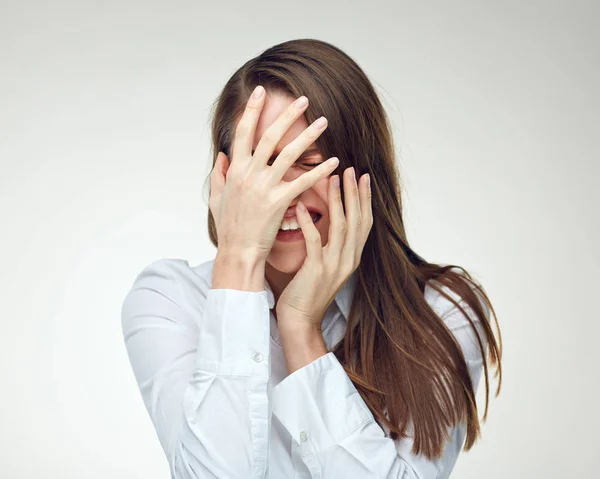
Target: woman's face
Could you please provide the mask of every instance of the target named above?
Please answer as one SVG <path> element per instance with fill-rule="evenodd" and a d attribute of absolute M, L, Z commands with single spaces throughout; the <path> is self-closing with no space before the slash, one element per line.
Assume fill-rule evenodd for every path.
<path fill-rule="evenodd" d="M 284 273 L 296 273 L 301 267 L 306 256 L 305 239 L 301 238 L 300 240 L 285 242 L 277 239 L 266 261 L 275 269 Z M 326 244 L 328 240 L 329 221 L 328 206 L 328 177 L 320 180 L 311 187 L 292 200 L 291 205 L 295 205 L 300 199 L 309 209 L 313 207 L 321 213 L 322 217 L 315 225 L 321 235 L 322 245 Z M 285 96 L 279 93 L 272 93 L 267 90 L 267 97 L 257 125 L 253 146 L 254 151 L 267 128 L 284 112 L 295 99 L 291 96 Z M 313 169 L 315 167 L 306 165 L 326 161 L 318 151 L 299 160 L 289 168 L 282 179 L 288 182 Z M 273 152 L 274 159 L 285 146 L 296 138 L 309 126 L 305 116 L 301 115 L 283 136 Z M 307 149 L 316 148 L 316 144 L 312 143 Z"/>

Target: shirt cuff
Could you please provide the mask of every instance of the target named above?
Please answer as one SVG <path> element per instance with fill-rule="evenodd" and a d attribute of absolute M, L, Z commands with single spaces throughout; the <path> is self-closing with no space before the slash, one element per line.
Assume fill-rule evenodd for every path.
<path fill-rule="evenodd" d="M 269 378 L 269 358 L 270 316 L 266 291 L 254 292 L 229 289 L 209 289 L 207 295 L 204 313 L 200 319 L 198 348 L 196 358 L 196 364 L 199 369 L 222 375 L 257 376 L 265 379 Z"/>
<path fill-rule="evenodd" d="M 316 454 L 328 448 L 341 443 L 346 437 L 366 424 L 374 421 L 374 417 L 333 352 L 329 352 L 289 375 L 272 389 L 273 412 L 298 444 L 302 455 Z"/>

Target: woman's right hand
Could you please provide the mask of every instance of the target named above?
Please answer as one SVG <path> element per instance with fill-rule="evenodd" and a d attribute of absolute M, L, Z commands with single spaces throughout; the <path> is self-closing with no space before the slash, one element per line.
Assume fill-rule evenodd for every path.
<path fill-rule="evenodd" d="M 271 250 L 285 213 L 294 198 L 331 173 L 338 166 L 338 159 L 333 157 L 289 182 L 282 181 L 283 176 L 304 150 L 316 140 L 326 128 L 327 122 L 319 129 L 314 123 L 283 148 L 271 167 L 268 162 L 283 135 L 305 110 L 308 104 L 297 108 L 298 100 L 292 103 L 267 129 L 261 138 L 253 155 L 252 150 L 256 128 L 266 97 L 263 87 L 257 87 L 263 91 L 259 98 L 251 96 L 236 129 L 232 147 L 231 162 L 223 152 L 219 152 L 211 177 L 211 188 L 209 207 L 214 217 L 218 239 L 218 249 L 259 260 L 265 260 Z"/>

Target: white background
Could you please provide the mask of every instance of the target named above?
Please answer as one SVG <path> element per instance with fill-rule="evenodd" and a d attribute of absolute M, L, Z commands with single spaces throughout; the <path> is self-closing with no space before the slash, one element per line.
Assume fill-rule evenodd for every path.
<path fill-rule="evenodd" d="M 206 228 L 209 161 L 209 107 L 229 77 L 242 63 L 274 44 L 296 38 L 319 38 L 340 47 L 357 61 L 373 81 L 392 120 L 402 178 L 407 230 L 412 247 L 430 261 L 462 265 L 484 284 L 497 311 L 504 339 L 504 379 L 500 396 L 490 402 L 489 420 L 483 424 L 483 440 L 458 458 L 453 478 L 592 478 L 599 446 L 598 371 L 599 208 L 600 68 L 599 6 L 595 1 L 410 2 L 397 0 L 371 4 L 363 1 L 243 2 L 70 1 L 36 2 L 2 0 L 0 15 L 0 205 L 1 219 L 0 448 L 0 477 L 166 479 L 169 469 L 142 402 L 127 359 L 120 328 L 120 305 L 135 276 L 147 264 L 162 257 L 185 258 L 193 265 L 215 257 Z M 484 397 L 482 380 L 478 394 L 482 414 Z"/>

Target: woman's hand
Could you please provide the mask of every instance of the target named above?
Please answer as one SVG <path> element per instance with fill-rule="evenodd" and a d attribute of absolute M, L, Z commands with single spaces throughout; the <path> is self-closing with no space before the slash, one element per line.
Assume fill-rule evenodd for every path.
<path fill-rule="evenodd" d="M 326 310 L 346 281 L 359 264 L 362 252 L 373 223 L 370 186 L 368 174 L 364 173 L 357 184 L 353 167 L 344 171 L 344 185 L 346 218 L 343 209 L 338 175 L 332 176 L 329 181 L 328 199 L 330 222 L 327 246 L 322 247 L 321 237 L 308 212 L 298 203 L 296 209 L 296 215 L 305 238 L 307 254 L 303 265 L 281 294 L 277 302 L 276 311 L 278 322 L 278 328 L 282 334 L 299 334 L 320 332 L 323 318 Z"/>
<path fill-rule="evenodd" d="M 331 158 L 308 172 L 289 182 L 282 181 L 283 176 L 304 150 L 316 140 L 326 128 L 327 122 L 319 128 L 313 123 L 291 142 L 285 146 L 271 166 L 267 164 L 280 140 L 290 127 L 305 110 L 308 103 L 298 106 L 298 99 L 293 103 L 270 125 L 261 138 L 253 155 L 252 150 L 256 128 L 266 97 L 263 87 L 256 87 L 262 93 L 260 97 L 251 96 L 236 129 L 232 147 L 231 164 L 224 152 L 219 152 L 211 177 L 211 190 L 209 206 L 215 220 L 219 244 L 219 252 L 223 249 L 256 260 L 265 260 L 272 248 L 285 213 L 290 204 L 296 197 L 332 172 L 339 163 L 337 158 Z"/>

